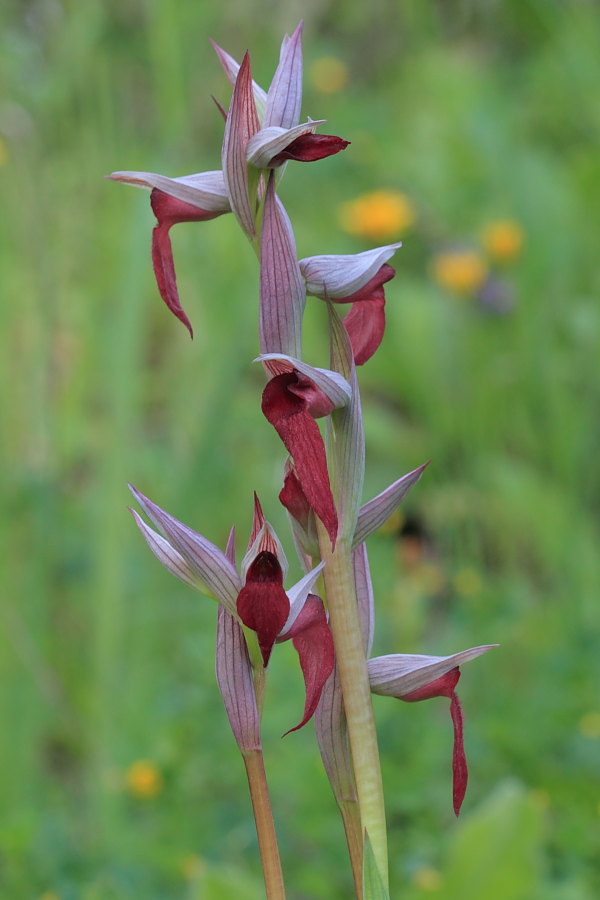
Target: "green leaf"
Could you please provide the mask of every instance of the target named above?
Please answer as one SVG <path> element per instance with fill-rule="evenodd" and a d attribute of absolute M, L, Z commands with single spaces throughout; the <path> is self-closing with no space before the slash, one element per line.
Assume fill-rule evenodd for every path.
<path fill-rule="evenodd" d="M 376 862 L 371 842 L 367 832 L 365 830 L 365 836 L 363 852 L 363 900 L 390 900 L 388 891 Z"/>
<path fill-rule="evenodd" d="M 195 882 L 193 890 L 190 895 L 194 900 L 233 900 L 242 897 L 246 900 L 264 900 L 264 887 L 247 872 L 231 867 L 217 867 L 204 864 L 198 878 Z"/>
<path fill-rule="evenodd" d="M 547 896 L 544 886 L 544 872 L 541 863 L 543 856 L 543 829 L 542 812 L 533 794 L 515 781 L 508 780 L 501 783 L 480 807 L 459 821 L 453 837 L 449 844 L 447 861 L 442 871 L 439 886 L 434 891 L 425 889 L 414 896 L 453 898 L 464 900 L 480 900 L 484 895 L 487 900 L 525 900 Z"/>

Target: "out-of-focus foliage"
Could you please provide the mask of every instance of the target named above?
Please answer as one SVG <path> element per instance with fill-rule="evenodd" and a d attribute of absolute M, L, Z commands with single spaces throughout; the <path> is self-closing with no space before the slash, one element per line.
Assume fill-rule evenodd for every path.
<path fill-rule="evenodd" d="M 113 169 L 144 169 L 175 175 L 218 167 L 222 123 L 209 94 L 227 104 L 229 91 L 207 39 L 211 37 L 238 56 L 249 46 L 259 82 L 269 83 L 282 33 L 305 18 L 306 114 L 328 119 L 328 129 L 353 142 L 345 153 L 312 166 L 288 166 L 281 193 L 295 224 L 300 255 L 359 251 L 378 242 L 372 227 L 402 230 L 396 279 L 387 286 L 388 329 L 382 347 L 360 374 L 367 428 L 367 497 L 429 457 L 434 460 L 398 518 L 369 542 L 378 613 L 376 651 L 445 653 L 495 640 L 503 646 L 465 669 L 460 686 L 472 780 L 460 824 L 453 823 L 450 792 L 451 734 L 444 700 L 408 706 L 376 697 L 389 820 L 392 881 L 405 896 L 584 899 L 600 893 L 598 819 L 600 811 L 598 432 L 600 322 L 597 245 L 600 222 L 599 132 L 600 20 L 597 4 L 580 0 L 289 2 L 166 3 L 161 0 L 5 0 L 0 11 L 0 247 L 2 571 L 0 810 L 0 894 L 12 900 L 205 900 L 262 896 L 260 869 L 244 776 L 213 679 L 215 605 L 167 576 L 149 556 L 126 511 L 128 480 L 222 546 L 235 519 L 241 545 L 249 528 L 253 488 L 292 552 L 277 497 L 283 459 L 278 441 L 259 413 L 256 263 L 231 217 L 173 230 L 181 296 L 196 330 L 193 345 L 159 300 L 148 259 L 152 217 L 146 195 L 102 180 Z M 263 738 L 290 899 L 348 898 L 352 884 L 341 829 L 309 728 L 280 740 L 302 706 L 302 681 L 292 650 L 284 644 L 270 668 Z M 388 207 L 369 208 L 371 236 L 343 226 L 348 204 L 374 192 L 402 199 L 413 220 L 395 223 Z M 306 346 L 312 362 L 322 362 L 323 306 L 309 300 Z M 507 221 L 519 230 L 511 252 L 499 252 L 489 229 Z"/>

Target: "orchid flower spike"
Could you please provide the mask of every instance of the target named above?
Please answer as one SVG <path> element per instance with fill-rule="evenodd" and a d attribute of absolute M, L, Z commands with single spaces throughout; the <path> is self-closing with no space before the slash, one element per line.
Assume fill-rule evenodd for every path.
<path fill-rule="evenodd" d="M 395 697 L 408 702 L 413 702 L 442 696 L 450 699 L 450 710 L 454 731 L 453 764 L 453 810 L 458 817 L 467 788 L 468 772 L 464 748 L 463 725 L 463 712 L 455 690 L 460 674 L 460 665 L 481 655 L 497 645 L 493 644 L 475 647 L 444 657 L 403 654 L 397 654 L 373 658 L 367 662 L 372 693 Z"/>
<path fill-rule="evenodd" d="M 132 509 L 135 520 L 151 551 L 166 569 L 182 581 L 214 597 L 233 620 L 256 634 L 248 649 L 252 667 L 267 668 L 274 643 L 291 639 L 298 655 L 305 682 L 306 696 L 302 720 L 290 732 L 306 724 L 314 713 L 324 685 L 333 669 L 334 661 L 333 641 L 322 601 L 312 591 L 323 567 L 322 562 L 286 592 L 283 586 L 287 563 L 277 535 L 265 519 L 259 501 L 255 495 L 253 525 L 247 552 L 238 572 L 231 540 L 225 553 L 205 538 L 167 513 L 131 486 L 132 494 L 157 530 L 153 529 Z M 229 619 L 220 619 L 220 636 L 217 647 L 218 654 L 239 640 Z M 251 707 L 252 697 L 237 698 L 222 691 L 230 721 L 235 719 L 234 710 L 227 705 L 243 700 Z M 227 661 L 217 656 L 217 673 L 227 671 Z M 246 644 L 252 635 L 246 634 Z M 246 678 L 240 684 L 249 684 Z M 227 641 L 223 633 L 230 635 Z"/>
<path fill-rule="evenodd" d="M 385 326 L 385 298 L 383 285 L 394 277 L 395 271 L 387 262 L 402 244 L 395 243 L 352 255 L 329 255 L 308 257 L 300 260 L 300 269 L 305 281 L 308 294 L 336 303 L 354 304 L 344 319 L 344 325 L 349 335 L 356 365 L 362 365 L 375 353 L 383 337 Z"/>

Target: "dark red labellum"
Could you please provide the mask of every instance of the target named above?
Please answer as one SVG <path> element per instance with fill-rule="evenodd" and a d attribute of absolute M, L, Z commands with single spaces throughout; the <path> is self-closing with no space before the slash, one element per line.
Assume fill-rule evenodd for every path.
<path fill-rule="evenodd" d="M 403 696 L 403 700 L 410 702 L 445 696 L 451 699 L 450 709 L 454 732 L 453 759 L 453 806 L 455 814 L 459 815 L 466 791 L 468 779 L 468 770 L 464 748 L 464 722 L 462 709 L 458 698 L 454 690 L 460 677 L 460 671 L 457 666 L 449 672 L 424 686 Z"/>
<path fill-rule="evenodd" d="M 284 480 L 284 485 L 279 495 L 279 500 L 293 518 L 297 520 L 304 530 L 308 531 L 311 508 L 303 491 L 300 483 L 294 471 L 291 470 L 286 473 Z"/>
<path fill-rule="evenodd" d="M 270 160 L 269 166 L 277 166 L 289 160 L 304 161 L 316 161 L 335 154 L 345 149 L 351 143 L 336 136 L 319 134 L 304 134 L 295 139 L 282 151 Z"/>
<path fill-rule="evenodd" d="M 276 557 L 270 551 L 263 551 L 253 560 L 248 569 L 245 585 L 240 592 L 237 599 L 237 611 L 244 625 L 256 632 L 263 659 L 264 667 L 268 665 L 272 648 L 289 615 L 289 600 L 283 588 L 283 579 L 281 567 Z"/>
<path fill-rule="evenodd" d="M 181 222 L 206 221 L 221 215 L 225 211 L 210 212 L 180 200 L 158 189 L 153 189 L 151 193 L 151 205 L 159 224 L 153 229 L 152 240 L 152 262 L 160 295 L 173 314 L 184 324 L 193 338 L 192 326 L 180 303 L 174 266 L 172 248 L 169 231 L 173 225 Z"/>
<path fill-rule="evenodd" d="M 313 395 L 317 389 L 307 378 L 294 371 L 275 376 L 269 381 L 263 393 L 262 408 L 264 415 L 276 430 L 293 459 L 297 476 L 307 501 L 326 528 L 334 545 L 337 535 L 338 520 L 330 484 L 324 443 L 318 427 L 310 411 L 315 399 Z M 309 391 L 309 398 L 303 395 L 307 388 L 306 381 L 315 391 Z"/>
<path fill-rule="evenodd" d="M 299 657 L 305 683 L 306 693 L 305 705 L 302 720 L 298 725 L 286 732 L 288 734 L 303 727 L 311 718 L 318 704 L 324 686 L 333 670 L 335 658 L 333 640 L 322 601 L 317 595 L 309 594 L 302 610 L 285 639 L 291 638 Z"/>
<path fill-rule="evenodd" d="M 354 304 L 344 319 L 344 325 L 348 333 L 352 346 L 355 364 L 362 365 L 369 360 L 378 348 L 383 338 L 385 327 L 385 296 L 383 286 L 395 276 L 395 270 L 387 264 L 383 264 L 378 271 L 363 287 L 346 297 L 336 298 L 334 302 Z"/>

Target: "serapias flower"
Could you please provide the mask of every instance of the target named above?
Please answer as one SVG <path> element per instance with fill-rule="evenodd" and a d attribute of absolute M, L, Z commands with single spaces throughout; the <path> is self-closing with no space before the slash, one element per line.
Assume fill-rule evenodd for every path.
<path fill-rule="evenodd" d="M 476 647 L 444 657 L 404 654 L 397 654 L 373 658 L 367 662 L 372 693 L 395 697 L 408 702 L 414 702 L 439 697 L 450 698 L 450 710 L 454 732 L 453 761 L 453 806 L 455 814 L 459 814 L 466 791 L 468 778 L 468 771 L 464 747 L 463 724 L 463 712 L 455 690 L 460 674 L 460 665 L 481 655 L 497 645 L 493 644 Z"/>
<path fill-rule="evenodd" d="M 308 504 L 326 528 L 333 546 L 336 541 L 338 529 L 338 519 L 330 483 L 325 447 L 316 419 L 328 415 L 335 409 L 345 406 L 351 396 L 351 390 L 347 381 L 339 373 L 310 366 L 300 360 L 281 354 L 263 354 L 258 358 L 272 375 L 263 392 L 262 410 L 265 417 L 275 429 L 293 460 L 296 475 Z"/>
<path fill-rule="evenodd" d="M 372 646 L 375 621 L 374 596 L 365 541 L 392 514 L 408 491 L 419 479 L 426 467 L 427 463 L 405 475 L 359 509 L 353 543 L 352 562 L 360 624 L 372 693 L 397 697 L 409 702 L 440 696 L 449 697 L 454 728 L 453 770 L 453 807 L 458 816 L 465 793 L 468 775 L 464 751 L 462 711 L 455 690 L 461 664 L 477 657 L 496 645 L 485 645 L 444 657 L 397 654 L 369 659 Z M 356 825 L 355 795 L 346 724 L 340 685 L 335 670 L 325 687 L 315 717 L 318 742 L 327 773 L 346 825 L 360 831 L 360 818 Z M 296 529 L 300 534 L 300 544 L 308 530 L 303 523 L 309 523 L 295 485 L 285 485 L 282 499 L 291 515 L 296 517 Z"/>
<path fill-rule="evenodd" d="M 386 262 L 403 245 L 397 243 L 350 255 L 328 255 L 308 257 L 300 260 L 300 270 L 305 280 L 307 293 L 325 300 L 345 304 L 354 304 L 344 319 L 344 325 L 351 341 L 355 363 L 361 366 L 374 354 L 381 342 L 385 328 L 385 302 L 384 285 L 395 276 L 395 270 Z"/>
<path fill-rule="evenodd" d="M 230 212 L 231 208 L 222 172 L 218 170 L 174 178 L 170 178 L 156 173 L 127 171 L 114 172 L 107 177 L 113 180 L 151 190 L 151 205 L 157 220 L 152 236 L 152 259 L 155 276 L 161 297 L 174 315 L 185 325 L 193 337 L 193 332 L 191 324 L 181 305 L 177 287 L 171 242 L 169 233 L 172 226 L 181 222 L 206 221 Z"/>
<path fill-rule="evenodd" d="M 290 159 L 302 161 L 314 161 L 336 153 L 345 148 L 349 143 L 335 136 L 314 134 L 316 127 L 324 122 L 310 120 L 300 125 L 303 68 L 301 38 L 303 25 L 301 21 L 291 36 L 285 35 L 282 42 L 279 63 L 267 93 L 250 78 L 250 85 L 260 128 L 249 140 L 246 148 L 248 163 L 261 168 L 277 167 Z M 230 82 L 235 86 L 242 66 L 214 42 L 212 42 L 216 53 Z M 248 107 L 248 98 L 244 103 Z"/>
<path fill-rule="evenodd" d="M 247 552 L 239 571 L 235 564 L 231 538 L 225 553 L 205 538 L 167 513 L 131 486 L 134 497 L 158 531 L 154 530 L 132 509 L 135 520 L 150 549 L 165 568 L 182 581 L 214 597 L 231 618 L 219 622 L 221 638 L 225 647 L 241 640 L 241 632 L 231 632 L 231 620 L 255 633 L 255 642 L 247 643 L 251 635 L 245 634 L 252 667 L 267 668 L 274 643 L 291 639 L 298 654 L 306 688 L 306 697 L 302 720 L 291 731 L 301 728 L 312 716 L 334 663 L 333 643 L 322 601 L 311 592 L 324 564 L 318 565 L 286 592 L 283 587 L 287 564 L 279 541 L 264 515 L 256 496 L 252 531 Z M 251 714 L 240 727 L 250 733 L 238 735 L 228 709 L 238 744 L 251 737 L 255 741 L 257 726 Z M 247 702 L 252 713 L 253 694 L 241 697 L 228 696 L 222 691 L 226 703 Z M 251 681 L 243 682 L 243 670 L 237 683 L 239 690 L 251 691 Z"/>
<path fill-rule="evenodd" d="M 274 126 L 260 130 L 249 140 L 247 148 L 247 159 L 250 164 L 260 168 L 275 168 L 290 160 L 309 162 L 319 160 L 335 154 L 346 148 L 350 142 L 333 135 L 315 134 L 315 128 L 325 120 L 310 121 L 291 129 L 285 129 Z"/>
<path fill-rule="evenodd" d="M 287 51 L 282 51 L 282 58 L 272 85 L 267 96 L 265 113 L 262 123 L 257 109 L 249 56 L 247 51 L 237 72 L 226 122 L 221 156 L 225 183 L 233 212 L 249 238 L 254 239 L 256 232 L 255 220 L 258 206 L 259 171 L 280 166 L 288 160 L 313 161 L 337 153 L 349 144 L 336 136 L 313 134 L 319 122 L 311 120 L 303 124 L 298 124 L 300 88 L 292 78 L 298 76 L 298 69 L 292 77 L 292 68 L 284 63 Z M 285 102 L 291 92 L 295 99 L 292 110 Z"/>

